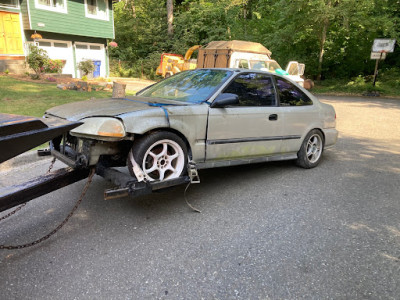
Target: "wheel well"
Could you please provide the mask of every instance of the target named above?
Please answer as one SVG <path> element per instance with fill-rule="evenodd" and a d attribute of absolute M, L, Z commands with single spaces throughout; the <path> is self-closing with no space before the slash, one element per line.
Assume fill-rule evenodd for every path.
<path fill-rule="evenodd" d="M 323 146 L 325 146 L 325 135 L 322 129 L 318 128 L 315 128 L 311 130 L 317 130 L 322 134 L 323 140 Z"/>
<path fill-rule="evenodd" d="M 173 133 L 179 136 L 184 142 L 187 148 L 187 152 L 190 159 L 192 159 L 192 153 L 190 145 L 186 137 L 180 132 L 174 129 L 170 128 L 157 128 L 146 132 L 143 134 L 135 134 L 135 136 L 139 136 L 139 137 L 151 134 L 157 132 L 161 131 L 165 131 Z"/>

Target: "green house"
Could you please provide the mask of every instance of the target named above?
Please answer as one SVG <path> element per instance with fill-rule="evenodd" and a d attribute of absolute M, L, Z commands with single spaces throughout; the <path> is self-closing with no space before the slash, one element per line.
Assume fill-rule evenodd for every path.
<path fill-rule="evenodd" d="M 65 61 L 62 74 L 70 74 L 74 77 L 81 77 L 76 65 L 81 61 L 87 59 L 94 60 L 96 67 L 94 76 L 108 77 L 109 73 L 108 50 L 107 42 L 115 38 L 114 30 L 112 0 L 0 0 L 0 72 L 8 68 L 12 71 L 13 66 L 24 61 L 29 43 L 36 43 L 40 48 L 45 49 L 51 59 L 60 59 Z M 40 37 L 34 40 L 32 36 Z"/>

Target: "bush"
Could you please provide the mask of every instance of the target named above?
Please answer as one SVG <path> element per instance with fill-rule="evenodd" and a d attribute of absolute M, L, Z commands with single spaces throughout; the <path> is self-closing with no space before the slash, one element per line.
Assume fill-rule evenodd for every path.
<path fill-rule="evenodd" d="M 115 60 L 111 59 L 110 62 L 110 66 L 111 74 L 115 76 L 124 77 L 132 77 L 149 79 L 153 80 L 157 78 L 156 73 L 156 69 L 160 63 L 160 59 L 161 53 L 156 52 L 150 54 L 144 59 L 139 59 L 133 62 Z"/>
<path fill-rule="evenodd" d="M 80 62 L 79 62 L 77 66 L 80 71 L 82 71 L 84 76 L 88 76 L 87 75 L 95 70 L 95 66 L 92 60 L 86 59 L 88 60 L 84 60 Z"/>
<path fill-rule="evenodd" d="M 65 60 L 55 59 L 49 59 L 44 67 L 44 71 L 47 73 L 59 73 L 59 75 L 62 71 L 62 67 L 63 68 L 66 62 Z"/>
<path fill-rule="evenodd" d="M 36 74 L 35 78 L 40 78 L 41 75 L 44 71 L 49 59 L 47 52 L 45 50 L 41 49 L 38 46 L 31 44 L 29 46 L 29 54 L 27 57 L 27 62 L 30 68 L 33 69 Z"/>

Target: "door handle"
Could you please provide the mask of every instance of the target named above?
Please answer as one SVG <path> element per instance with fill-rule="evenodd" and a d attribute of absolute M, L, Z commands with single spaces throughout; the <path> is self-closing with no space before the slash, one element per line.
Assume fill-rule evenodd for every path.
<path fill-rule="evenodd" d="M 269 114 L 269 119 L 270 121 L 274 121 L 278 120 L 278 115 L 276 114 L 271 114 L 270 116 Z"/>

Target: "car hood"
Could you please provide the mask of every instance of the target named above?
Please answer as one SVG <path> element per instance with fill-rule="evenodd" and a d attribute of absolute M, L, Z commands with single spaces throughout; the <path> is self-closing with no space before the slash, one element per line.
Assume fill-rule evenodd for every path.
<path fill-rule="evenodd" d="M 52 108 L 46 111 L 46 114 L 73 121 L 78 121 L 88 117 L 103 116 L 117 116 L 121 114 L 142 110 L 153 109 L 154 107 L 149 106 L 148 101 L 153 99 L 138 97 L 131 97 L 128 99 L 117 99 L 113 98 L 105 99 L 96 99 L 79 102 L 70 103 Z"/>

